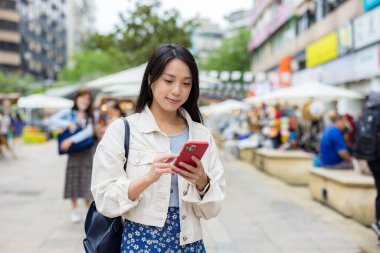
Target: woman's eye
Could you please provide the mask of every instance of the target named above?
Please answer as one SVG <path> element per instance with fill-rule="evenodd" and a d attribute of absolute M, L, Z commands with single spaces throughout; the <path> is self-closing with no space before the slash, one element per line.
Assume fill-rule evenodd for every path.
<path fill-rule="evenodd" d="M 191 83 L 182 83 L 187 86 L 191 85 Z"/>
<path fill-rule="evenodd" d="M 165 80 L 165 82 L 170 83 L 174 82 L 170 80 Z"/>

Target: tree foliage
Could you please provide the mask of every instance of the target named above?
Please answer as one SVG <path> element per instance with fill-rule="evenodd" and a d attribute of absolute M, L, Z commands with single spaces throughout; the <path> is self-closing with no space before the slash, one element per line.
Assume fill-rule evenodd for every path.
<path fill-rule="evenodd" d="M 29 74 L 22 77 L 18 74 L 6 74 L 2 72 L 0 72 L 0 93 L 10 93 L 17 92 L 23 94 L 29 94 L 31 91 L 31 84 L 34 82 L 34 78 L 30 75 Z"/>
<path fill-rule="evenodd" d="M 210 52 L 208 56 L 201 64 L 201 69 L 204 70 L 235 71 L 233 70 L 242 71 L 248 71 L 250 66 L 250 58 L 247 49 L 247 45 L 250 37 L 250 33 L 249 29 L 242 29 L 234 36 L 225 40 L 221 45 L 221 46 Z"/>
<path fill-rule="evenodd" d="M 73 55 L 72 58 L 75 63 L 75 66 L 68 68 L 64 68 L 60 75 L 60 80 L 71 81 L 85 81 L 90 79 L 95 78 L 104 74 L 112 73 L 117 71 L 121 68 L 116 64 L 115 65 L 115 60 L 111 53 L 106 51 L 98 50 L 89 51 L 91 50 L 87 50 Z"/>
<path fill-rule="evenodd" d="M 155 48 L 164 43 L 174 43 L 181 44 L 187 47 L 190 47 L 190 30 L 192 26 L 192 21 L 185 21 L 181 22 L 181 17 L 176 9 L 164 11 L 160 10 L 161 4 L 159 0 L 141 0 L 135 2 L 135 8 L 119 15 L 120 19 L 120 24 L 115 27 L 115 31 L 106 35 L 102 35 L 97 33 L 92 35 L 87 42 L 84 50 L 74 55 L 73 60 L 76 66 L 69 68 L 65 68 L 60 76 L 60 80 L 66 80 L 75 81 L 88 79 L 97 75 L 112 73 L 120 70 L 139 65 L 147 61 Z"/>

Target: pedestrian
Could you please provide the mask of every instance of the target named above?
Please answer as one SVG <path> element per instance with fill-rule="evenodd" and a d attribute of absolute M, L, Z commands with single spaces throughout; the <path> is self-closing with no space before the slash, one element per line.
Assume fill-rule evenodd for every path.
<path fill-rule="evenodd" d="M 21 117 L 21 115 L 19 111 L 16 111 L 12 113 L 11 118 L 12 129 L 13 131 L 14 144 L 13 146 L 16 151 L 19 151 L 20 147 L 20 139 L 24 128 L 26 124 L 25 120 Z"/>
<path fill-rule="evenodd" d="M 69 153 L 67 163 L 64 190 L 64 199 L 71 199 L 71 204 L 72 210 L 70 216 L 71 222 L 76 223 L 80 222 L 84 218 L 78 207 L 77 199 L 83 198 L 87 207 L 89 207 L 92 200 L 92 195 L 90 190 L 92 169 L 92 158 L 93 160 L 92 146 L 73 153 Z M 60 111 L 52 116 L 49 120 L 50 128 L 58 128 L 69 129 L 74 132 L 79 126 L 83 129 L 69 138 L 64 140 L 61 144 L 61 148 L 64 150 L 68 150 L 73 143 L 78 143 L 93 136 L 92 96 L 90 91 L 86 89 L 80 89 L 75 96 L 72 109 Z"/>
<path fill-rule="evenodd" d="M 10 144 L 9 141 L 9 134 L 11 131 L 11 118 L 8 113 L 7 114 L 4 110 L 0 109 L 0 157 L 1 157 L 5 156 L 3 155 L 2 146 L 4 146 L 11 155 L 13 158 L 17 158 L 17 156 Z"/>
<path fill-rule="evenodd" d="M 330 119 L 332 124 L 326 128 L 323 132 L 320 144 L 320 162 L 321 166 L 328 168 L 335 169 L 353 169 L 352 158 L 348 151 L 346 142 L 343 135 L 343 131 L 345 127 L 345 121 L 341 115 L 334 111 L 335 112 L 330 112 Z"/>
<path fill-rule="evenodd" d="M 106 104 L 106 109 L 105 113 L 100 115 L 96 121 L 95 124 L 95 133 L 97 141 L 100 141 L 104 134 L 107 127 L 115 120 L 121 117 L 125 117 L 126 116 L 124 112 L 121 108 L 120 105 L 117 100 L 108 100 Z"/>
<path fill-rule="evenodd" d="M 98 210 L 104 215 L 110 217 L 122 216 L 124 223 L 121 252 L 205 252 L 200 219 L 209 219 L 216 216 L 220 211 L 225 194 L 225 183 L 223 167 L 219 158 L 217 147 L 211 134 L 202 124 L 202 118 L 197 103 L 199 95 L 199 78 L 197 65 L 191 53 L 183 46 L 168 44 L 157 48 L 149 60 L 144 75 L 134 114 L 126 118 L 130 125 L 130 141 L 126 172 L 123 171 L 124 155 L 124 124 L 122 120 L 116 120 L 108 128 L 95 153 L 91 188 Z M 172 163 L 186 140 L 207 141 L 209 146 L 201 161 L 193 157 L 196 167 L 185 164 L 180 164 L 188 170 L 181 170 Z"/>
<path fill-rule="evenodd" d="M 378 243 L 380 246 L 380 138 L 379 134 L 380 130 L 380 92 L 372 92 L 369 96 L 363 113 L 357 122 L 357 126 L 355 138 L 355 145 L 354 154 L 356 158 L 366 160 L 369 168 L 371 171 L 374 178 L 377 194 L 375 201 L 375 206 L 376 222 L 371 225 L 378 237 Z"/>

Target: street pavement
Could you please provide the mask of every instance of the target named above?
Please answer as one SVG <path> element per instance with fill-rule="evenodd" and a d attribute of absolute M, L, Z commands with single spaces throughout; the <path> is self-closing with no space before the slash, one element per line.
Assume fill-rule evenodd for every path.
<path fill-rule="evenodd" d="M 371 230 L 312 200 L 307 188 L 289 186 L 276 179 L 270 177 L 257 170 L 250 164 L 232 159 L 227 161 L 223 158 L 226 171 L 227 187 L 227 196 L 221 213 L 217 218 L 203 222 L 204 232 L 204 239 L 208 253 L 219 253 L 230 252 L 249 253 L 253 252 L 264 253 L 278 252 L 303 253 L 325 252 L 330 253 L 364 253 L 380 252 L 380 246 L 376 246 L 376 236 Z M 71 224 L 69 220 L 70 202 L 62 199 L 63 191 L 66 157 L 57 155 L 56 144 L 53 140 L 44 144 L 24 144 L 18 151 L 19 158 L 15 159 L 8 157 L 0 160 L 0 253 L 83 253 L 82 240 L 84 236 L 83 223 Z"/>

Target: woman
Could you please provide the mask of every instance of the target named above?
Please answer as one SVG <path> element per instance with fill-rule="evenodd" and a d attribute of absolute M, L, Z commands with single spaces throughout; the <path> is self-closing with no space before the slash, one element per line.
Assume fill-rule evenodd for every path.
<path fill-rule="evenodd" d="M 184 47 L 170 44 L 159 47 L 151 56 L 145 71 L 135 113 L 127 118 L 130 125 L 130 141 L 126 172 L 123 171 L 124 157 L 124 124 L 122 120 L 116 120 L 108 128 L 95 153 L 91 188 L 98 210 L 107 217 L 122 216 L 125 221 L 121 248 L 121 252 L 205 252 L 200 222 L 200 218 L 208 219 L 216 216 L 221 208 L 220 203 L 225 197 L 225 184 L 223 168 L 218 155 L 218 150 L 210 133 L 202 124 L 202 119 L 197 104 L 199 93 L 199 81 L 197 65 L 192 55 Z M 179 164 L 187 170 L 181 170 L 172 163 L 183 145 L 187 140 L 208 141 L 210 145 L 201 161 L 194 157 L 195 167 L 185 164 Z"/>
<path fill-rule="evenodd" d="M 92 200 L 92 197 L 90 189 L 92 169 L 92 162 L 93 156 L 91 151 L 91 147 L 89 147 L 68 155 L 66 171 L 64 195 L 64 199 L 71 199 L 72 211 L 70 217 L 71 222 L 76 223 L 80 222 L 82 218 L 81 211 L 78 209 L 77 198 L 83 198 L 88 208 Z M 76 134 L 65 140 L 61 144 L 61 148 L 64 150 L 68 150 L 73 143 L 78 143 L 88 138 L 93 136 L 92 109 L 92 99 L 91 92 L 85 88 L 78 91 L 75 97 L 74 105 L 72 109 L 59 112 L 51 117 L 49 121 L 51 128 L 60 128 L 69 129 L 73 131 L 80 127 L 83 129 Z"/>
<path fill-rule="evenodd" d="M 117 100 L 109 100 L 106 104 L 106 110 L 104 114 L 99 116 L 98 119 L 95 124 L 95 134 L 97 141 L 100 141 L 104 134 L 107 127 L 115 120 L 120 118 L 121 117 L 125 117 L 125 114 L 121 108 Z"/>

